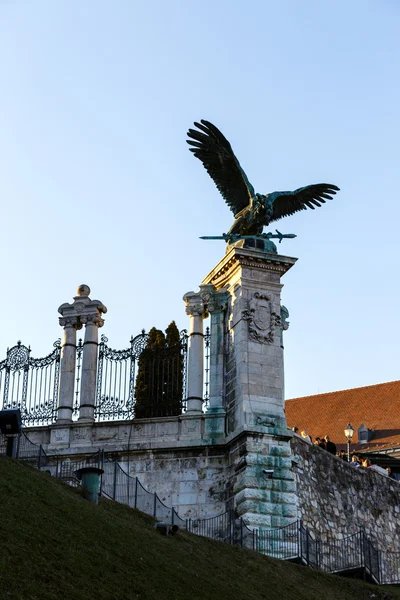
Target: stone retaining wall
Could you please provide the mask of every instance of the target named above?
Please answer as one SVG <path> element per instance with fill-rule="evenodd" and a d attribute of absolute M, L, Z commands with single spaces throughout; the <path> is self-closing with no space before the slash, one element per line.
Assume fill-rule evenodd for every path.
<path fill-rule="evenodd" d="M 228 467 L 226 453 L 217 448 L 209 447 L 205 448 L 164 450 L 145 450 L 141 452 L 130 453 L 129 462 L 126 456 L 116 457 L 123 470 L 133 477 L 137 476 L 141 484 L 150 492 L 156 492 L 161 501 L 167 506 L 175 508 L 181 518 L 208 518 L 225 513 L 228 494 L 226 487 L 226 473 Z"/>
<path fill-rule="evenodd" d="M 400 483 L 370 469 L 356 468 L 318 447 L 309 444 L 295 435 L 291 441 L 293 456 L 293 469 L 296 478 L 299 509 L 299 517 L 315 537 L 325 541 L 333 537 L 338 538 L 353 534 L 362 528 L 380 550 L 400 551 Z"/>

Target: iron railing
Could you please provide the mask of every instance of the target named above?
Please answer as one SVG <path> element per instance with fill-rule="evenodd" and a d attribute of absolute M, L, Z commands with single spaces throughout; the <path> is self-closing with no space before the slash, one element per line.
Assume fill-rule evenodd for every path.
<path fill-rule="evenodd" d="M 234 544 L 235 538 L 235 521 L 232 510 L 228 510 L 228 511 L 220 515 L 211 518 L 201 519 L 196 518 L 187 520 L 187 530 L 192 533 L 201 536 L 231 544 Z"/>
<path fill-rule="evenodd" d="M 104 452 L 100 450 L 83 458 L 76 460 L 64 456 L 56 458 L 55 470 L 53 467 L 54 476 L 63 480 L 69 484 L 76 487 L 80 485 L 80 481 L 76 473 L 76 471 L 82 468 L 90 466 L 101 468 L 103 468 L 104 458 Z"/>
<path fill-rule="evenodd" d="M 171 524 L 177 524 L 182 527 L 186 526 L 185 520 L 180 517 L 174 508 L 166 506 L 160 499 L 156 493 L 150 492 L 143 487 L 137 477 L 130 476 L 121 466 L 116 460 L 105 460 L 103 466 L 104 472 L 102 476 L 100 490 L 102 495 L 141 511 L 152 516 L 159 521 Z"/>
<path fill-rule="evenodd" d="M 304 526 L 300 523 L 300 556 L 303 562 L 313 568 L 330 573 L 354 572 L 362 569 L 370 579 L 376 583 L 383 583 L 380 573 L 381 569 L 381 554 L 390 555 L 388 552 L 380 553 L 362 530 L 352 535 L 339 539 L 331 539 L 327 541 L 315 540 Z M 387 569 L 390 580 L 398 580 L 400 576 L 400 565 L 398 562 L 396 569 L 392 571 L 395 561 L 389 558 Z"/>
<path fill-rule="evenodd" d="M 306 564 L 312 568 L 317 569 L 319 568 L 319 560 L 318 543 L 311 535 L 309 531 L 305 528 L 300 521 L 299 528 L 299 546 L 298 555 L 302 563 Z"/>
<path fill-rule="evenodd" d="M 283 527 L 277 529 L 265 530 L 261 529 L 256 531 L 256 545 L 254 549 L 263 554 L 276 558 L 288 560 L 299 558 L 299 531 L 300 523 L 296 520 L 295 522 Z"/>
<path fill-rule="evenodd" d="M 106 421 L 121 420 L 144 417 L 177 416 L 186 411 L 187 367 L 187 334 L 185 330 L 181 331 L 179 344 L 156 352 L 151 360 L 146 362 L 146 367 L 140 370 L 140 361 L 146 348 L 148 334 L 143 330 L 141 334 L 131 338 L 129 347 L 122 350 L 115 350 L 109 346 L 107 337 L 101 336 L 98 359 L 95 414 L 96 421 Z M 61 349 L 61 343 L 58 339 L 54 344 L 54 349 L 48 356 L 38 359 L 31 357 L 31 349 L 18 342 L 15 346 L 7 350 L 7 358 L 0 362 L 0 405 L 5 409 L 20 408 L 23 426 L 42 426 L 54 423 L 57 419 L 59 388 Z M 80 338 L 76 347 L 76 372 L 72 418 L 75 422 L 79 417 L 83 350 L 84 346 Z M 210 387 L 210 330 L 207 326 L 204 338 L 204 355 L 205 359 L 204 380 L 204 409 L 208 406 Z M 138 404 L 135 409 L 136 399 L 137 375 L 141 372 L 141 387 L 151 399 L 145 410 Z"/>
<path fill-rule="evenodd" d="M 22 421 L 25 426 L 46 425 L 54 422 L 56 418 L 58 395 L 60 359 L 61 350 L 60 339 L 54 343 L 54 349 L 48 356 L 38 359 L 31 357 L 31 349 L 19 343 L 7 351 L 6 359 L 0 362 L 0 393 L 3 409 L 20 409 Z"/>
<path fill-rule="evenodd" d="M 92 465 L 103 469 L 100 486 L 100 494 L 141 511 L 152 516 L 159 521 L 169 524 L 176 524 L 191 533 L 245 548 L 276 558 L 301 562 L 312 568 L 331 573 L 346 573 L 359 570 L 366 574 L 373 582 L 381 584 L 400 584 L 400 552 L 379 551 L 363 531 L 341 539 L 332 539 L 325 541 L 315 539 L 300 520 L 283 527 L 269 530 L 249 528 L 242 518 L 236 518 L 233 510 L 229 510 L 221 515 L 205 519 L 182 519 L 174 509 L 165 505 L 156 493 L 147 491 L 137 478 L 129 475 L 116 460 L 105 460 L 102 450 L 76 461 L 60 456 L 54 460 L 47 457 L 41 445 L 33 444 L 22 431 L 13 445 L 12 457 L 28 462 L 39 469 L 45 466 L 51 472 L 71 485 L 80 485 L 75 473 L 80 468 Z M 0 454 L 9 453 L 10 445 L 6 443 L 8 436 L 0 435 Z"/>
<path fill-rule="evenodd" d="M 40 469 L 48 465 L 49 461 L 47 456 L 41 444 L 36 444 L 29 440 L 25 433 L 21 432 L 20 434 L 12 436 L 0 434 L 0 455 L 3 454 L 30 464 L 36 468 Z"/>

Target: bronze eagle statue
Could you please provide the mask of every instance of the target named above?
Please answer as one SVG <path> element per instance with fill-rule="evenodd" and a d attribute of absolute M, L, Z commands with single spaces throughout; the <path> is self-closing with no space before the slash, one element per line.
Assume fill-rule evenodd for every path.
<path fill-rule="evenodd" d="M 234 214 L 235 220 L 227 235 L 238 234 L 244 236 L 260 235 L 264 227 L 273 222 L 307 208 L 314 209 L 329 200 L 335 195 L 339 188 L 332 184 L 314 184 L 291 191 L 278 191 L 264 195 L 256 193 L 235 155 L 229 142 L 217 127 L 208 121 L 202 119 L 200 123 L 194 122 L 196 129 L 189 129 L 187 135 L 192 139 L 187 140 L 191 150 L 202 163 L 210 176 L 214 181 L 219 191 Z"/>

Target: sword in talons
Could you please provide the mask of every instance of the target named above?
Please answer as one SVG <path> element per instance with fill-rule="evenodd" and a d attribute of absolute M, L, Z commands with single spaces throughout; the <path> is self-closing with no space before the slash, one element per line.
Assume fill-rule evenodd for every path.
<path fill-rule="evenodd" d="M 243 239 L 279 239 L 279 244 L 285 238 L 294 238 L 298 236 L 295 234 L 283 234 L 276 229 L 276 234 L 270 232 L 257 235 L 251 235 L 229 234 L 223 234 L 220 236 L 201 236 L 200 239 L 207 240 L 224 240 L 233 243 Z"/>
<path fill-rule="evenodd" d="M 295 238 L 298 236 L 295 234 L 283 234 L 277 230 L 276 229 L 276 234 L 273 234 L 269 233 L 265 234 L 265 235 L 270 238 L 268 239 L 275 238 L 279 239 L 279 243 L 281 243 L 282 239 L 287 238 Z"/>

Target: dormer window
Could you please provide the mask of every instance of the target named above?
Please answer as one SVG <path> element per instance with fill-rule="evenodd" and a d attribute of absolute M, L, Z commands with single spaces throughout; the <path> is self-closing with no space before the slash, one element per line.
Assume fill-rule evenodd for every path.
<path fill-rule="evenodd" d="M 358 428 L 358 443 L 362 444 L 364 443 L 368 443 L 370 440 L 372 436 L 372 431 L 367 427 L 363 424 Z"/>

